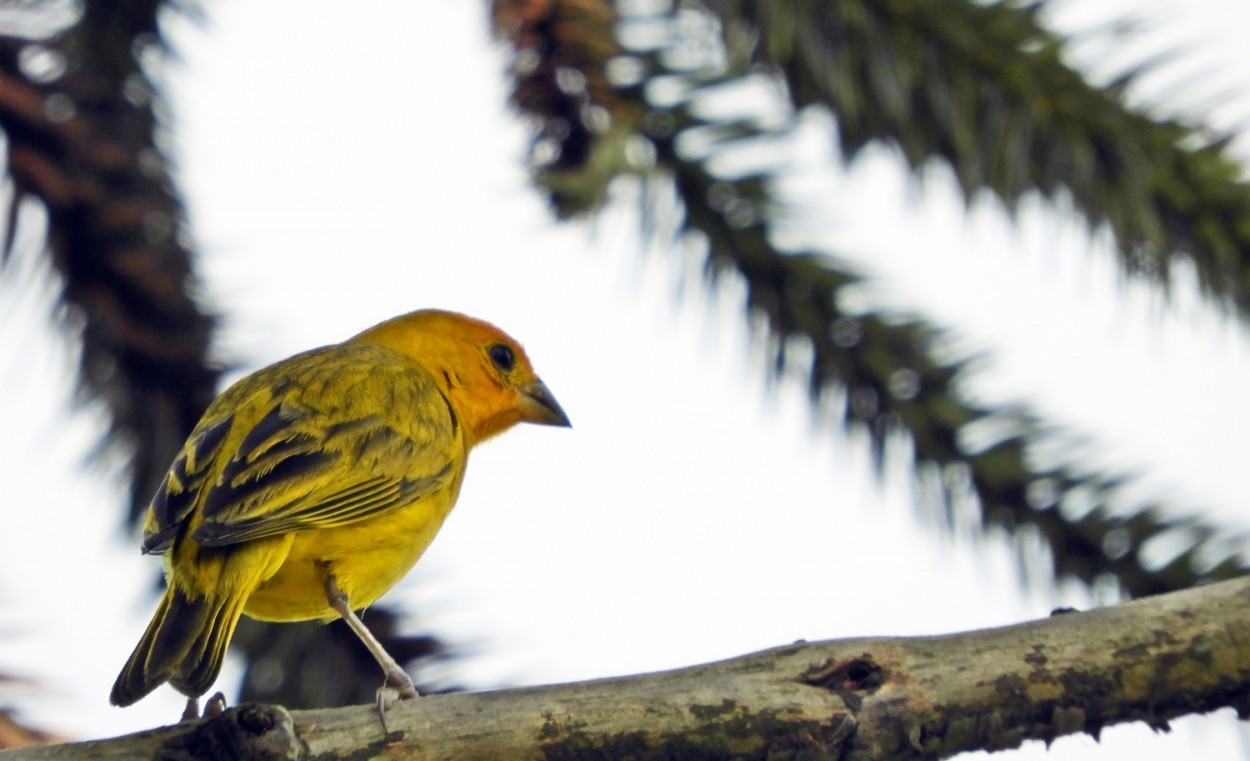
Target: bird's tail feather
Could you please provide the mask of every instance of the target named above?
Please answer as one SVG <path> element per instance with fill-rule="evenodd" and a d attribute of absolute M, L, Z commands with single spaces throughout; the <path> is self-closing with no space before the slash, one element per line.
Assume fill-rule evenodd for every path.
<path fill-rule="evenodd" d="M 243 601 L 229 598 L 224 600 L 189 596 L 185 590 L 170 586 L 166 591 L 152 620 L 115 682 L 110 697 L 111 704 L 122 706 L 131 705 L 151 692 L 163 683 L 169 682 L 187 696 L 198 696 L 206 692 L 218 675 L 225 650 L 242 610 Z"/>
<path fill-rule="evenodd" d="M 227 648 L 239 619 L 245 602 L 245 598 L 228 598 L 213 606 L 206 626 L 202 627 L 187 651 L 177 671 L 168 681 L 182 693 L 189 696 L 199 696 L 208 691 L 219 674 Z"/>

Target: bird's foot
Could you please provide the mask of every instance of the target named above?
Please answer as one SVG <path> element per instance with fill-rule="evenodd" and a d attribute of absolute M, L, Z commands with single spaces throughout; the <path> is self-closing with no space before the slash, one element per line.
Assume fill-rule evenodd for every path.
<path fill-rule="evenodd" d="M 407 672 L 399 671 L 388 671 L 383 686 L 377 690 L 377 705 L 380 721 L 385 732 L 389 735 L 389 728 L 386 722 L 386 711 L 398 700 L 407 700 L 420 696 Z"/>
<path fill-rule="evenodd" d="M 202 716 L 199 710 L 198 697 L 188 697 L 180 722 L 186 722 L 196 721 L 201 718 L 213 718 L 222 714 L 227 709 L 227 703 L 224 694 L 219 691 L 210 697 L 206 703 Z"/>
<path fill-rule="evenodd" d="M 210 697 L 205 705 L 203 716 L 205 718 L 212 718 L 221 715 L 227 709 L 227 703 L 224 694 L 219 691 Z"/>

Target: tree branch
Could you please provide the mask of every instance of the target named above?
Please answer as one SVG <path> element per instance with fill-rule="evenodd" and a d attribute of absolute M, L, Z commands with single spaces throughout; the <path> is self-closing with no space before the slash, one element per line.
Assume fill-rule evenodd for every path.
<path fill-rule="evenodd" d="M 1096 736 L 1104 726 L 1139 720 L 1161 729 L 1178 716 L 1231 707 L 1244 719 L 1250 708 L 1250 577 L 1081 613 L 1068 613 L 1013 626 L 936 637 L 868 638 L 794 644 L 715 663 L 638 676 L 484 693 L 442 695 L 399 704 L 387 712 L 388 733 L 371 706 L 289 712 L 279 707 L 244 703 L 213 719 L 100 741 L 0 753 L 2 761 L 140 757 L 191 759 L 241 758 L 320 759 L 354 758 L 489 759 L 671 758 L 732 759 L 792 757 L 862 760 L 944 758 L 966 750 L 1014 748 L 1027 739 L 1047 740 L 1082 731 Z"/>

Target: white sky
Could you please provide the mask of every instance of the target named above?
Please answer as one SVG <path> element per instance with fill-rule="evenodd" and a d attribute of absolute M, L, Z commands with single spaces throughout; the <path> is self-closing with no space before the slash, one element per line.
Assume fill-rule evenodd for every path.
<path fill-rule="evenodd" d="M 799 384 L 766 391 L 761 364 L 747 347 L 738 294 L 730 286 L 710 308 L 680 253 L 640 255 L 636 219 L 617 207 L 592 226 L 554 227 L 521 169 L 526 132 L 506 110 L 501 55 L 489 46 L 483 2 L 374 2 L 366 15 L 324 2 L 213 3 L 206 31 L 177 24 L 175 42 L 186 63 L 173 78 L 178 157 L 211 305 L 227 315 L 220 353 L 246 369 L 344 337 L 391 315 L 427 306 L 453 308 L 494 321 L 521 341 L 575 423 L 572 430 L 522 428 L 476 451 L 459 507 L 417 570 L 390 595 L 448 642 L 476 648 L 449 673 L 475 687 L 552 682 L 688 665 L 801 639 L 949 632 L 1043 616 L 1058 602 L 1089 605 L 1081 593 L 1024 594 L 1006 544 L 946 538 L 915 519 L 902 472 L 876 488 L 862 443 L 814 426 Z M 1013 229 L 989 206 L 967 217 L 939 171 L 919 193 L 887 155 L 871 154 L 844 173 L 835 169 L 826 125 L 812 119 L 794 151 L 813 170 L 802 187 L 828 191 L 827 225 L 837 250 L 881 278 L 869 296 L 911 306 L 960 330 L 968 347 L 995 352 L 988 374 L 973 386 L 989 400 L 1022 399 L 1099 438 L 1090 461 L 1145 472 L 1144 490 L 1242 525 L 1250 481 L 1239 436 L 1247 411 L 1229 408 L 1250 383 L 1247 335 L 1182 293 L 1171 308 L 1139 286 L 1124 288 L 1109 260 L 1069 221 L 1030 213 Z M 0 670 L 38 679 L 38 686 L 0 693 L 33 721 L 74 736 L 95 737 L 171 721 L 182 701 L 168 688 L 126 711 L 107 705 L 108 688 L 155 605 L 147 591 L 156 564 L 116 531 L 121 495 L 115 479 L 81 467 L 96 435 L 94 412 L 66 415 L 71 364 L 46 327 L 47 299 L 21 267 L 0 280 L 0 377 L 3 475 L 11 504 L 0 539 Z M 1240 1 L 1177 2 L 1156 35 L 1189 43 L 1196 65 L 1226 87 L 1250 86 L 1250 53 L 1240 38 L 1250 19 Z M 1235 755 L 1243 747 L 1231 720 L 1188 721 L 1167 737 L 1134 727 L 1056 743 L 1053 757 L 1111 759 Z M 1086 24 L 1090 7 L 1112 17 L 1129 4 L 1067 1 L 1059 11 L 1064 24 Z M 1218 111 L 1224 125 L 1250 115 L 1250 95 Z M 1185 89 L 1181 107 L 1221 90 Z M 1094 49 L 1090 62 L 1118 65 L 1116 57 Z"/>

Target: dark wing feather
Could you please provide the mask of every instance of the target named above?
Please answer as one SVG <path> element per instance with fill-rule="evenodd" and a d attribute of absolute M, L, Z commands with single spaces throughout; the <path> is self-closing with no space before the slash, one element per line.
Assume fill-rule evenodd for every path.
<path fill-rule="evenodd" d="M 300 424 L 305 416 L 286 403 L 281 403 L 271 409 L 244 437 L 235 456 L 227 462 L 216 483 L 206 494 L 203 507 L 203 517 L 206 522 L 223 519 L 229 523 L 247 505 L 267 502 L 272 494 L 301 494 L 302 485 L 318 474 L 334 467 L 342 454 L 325 449 L 326 435 L 318 435 L 314 427 Z"/>
<path fill-rule="evenodd" d="M 231 426 L 234 418 L 228 417 L 208 425 L 201 430 L 193 432 L 167 473 L 150 504 L 149 525 L 144 537 L 143 548 L 144 553 L 161 554 L 170 548 L 176 535 L 194 508 L 197 494 L 202 487 L 212 461 Z"/>
<path fill-rule="evenodd" d="M 316 499 L 304 499 L 276 507 L 272 514 L 230 523 L 207 520 L 194 532 L 193 537 L 197 543 L 206 546 L 222 546 L 301 530 L 339 526 L 377 516 L 401 506 L 410 504 L 421 496 L 437 489 L 450 470 L 450 464 L 435 476 L 412 479 L 393 479 L 374 478 L 334 494 L 320 496 Z"/>

